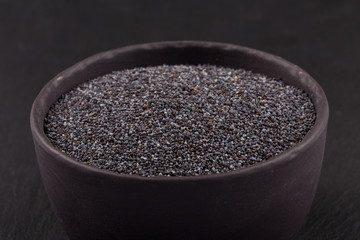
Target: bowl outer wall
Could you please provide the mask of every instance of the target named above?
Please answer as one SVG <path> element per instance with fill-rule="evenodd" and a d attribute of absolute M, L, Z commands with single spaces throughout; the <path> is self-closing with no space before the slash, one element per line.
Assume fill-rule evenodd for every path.
<path fill-rule="evenodd" d="M 324 152 L 328 115 L 328 104 L 324 92 L 312 77 L 299 67 L 279 57 L 253 49 L 230 44 L 193 41 L 178 41 L 176 42 L 161 42 L 129 46 L 97 54 L 78 63 L 57 75 L 43 88 L 34 102 L 30 118 L 31 127 L 40 171 L 49 198 L 65 230 L 71 239 L 196 239 L 240 238 L 245 239 L 290 239 L 295 236 L 310 208 L 317 186 Z M 188 177 L 154 177 L 148 178 L 131 175 L 121 175 L 92 167 L 78 162 L 55 148 L 44 134 L 43 128 L 44 118 L 49 108 L 61 95 L 80 83 L 115 70 L 143 66 L 166 64 L 195 64 L 206 63 L 250 70 L 271 76 L 280 77 L 287 83 L 298 87 L 308 92 L 315 106 L 317 117 L 315 125 L 302 141 L 290 149 L 268 160 L 250 167 L 222 174 Z"/>

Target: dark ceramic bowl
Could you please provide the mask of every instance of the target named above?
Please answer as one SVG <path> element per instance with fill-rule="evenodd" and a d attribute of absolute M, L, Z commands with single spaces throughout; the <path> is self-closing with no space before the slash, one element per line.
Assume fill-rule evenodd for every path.
<path fill-rule="evenodd" d="M 270 239 L 280 240 L 293 238 L 301 226 L 310 208 L 316 189 L 322 164 L 328 117 L 328 104 L 325 94 L 317 82 L 302 69 L 279 57 L 253 49 L 229 44 L 191 41 L 163 42 L 130 46 L 101 53 L 86 59 L 67 69 L 56 76 L 41 90 L 32 107 L 30 122 L 41 175 L 49 198 L 55 211 L 70 239 L 102 240 L 121 239 Z M 300 143 L 267 161 L 245 168 L 226 173 L 191 177 L 143 177 L 131 175 L 120 175 L 80 163 L 56 149 L 44 134 L 44 118 L 49 108 L 61 95 L 80 83 L 115 70 L 143 66 L 165 64 L 199 64 L 205 63 L 245 69 L 276 77 L 281 77 L 286 83 L 294 85 L 306 91 L 311 97 L 316 109 L 317 119 L 313 128 Z"/>

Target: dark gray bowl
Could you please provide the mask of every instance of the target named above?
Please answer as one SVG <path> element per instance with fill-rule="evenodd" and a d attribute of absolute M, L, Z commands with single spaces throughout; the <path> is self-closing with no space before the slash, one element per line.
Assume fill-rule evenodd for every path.
<path fill-rule="evenodd" d="M 279 57 L 256 50 L 229 44 L 189 41 L 161 42 L 130 46 L 101 53 L 86 59 L 60 73 L 45 86 L 34 101 L 30 118 L 32 132 L 40 170 L 46 190 L 53 207 L 65 230 L 71 239 L 101 240 L 122 239 L 269 239 L 281 240 L 293 238 L 301 226 L 309 210 L 316 190 L 322 163 L 329 110 L 325 94 L 316 81 L 303 70 Z M 80 163 L 56 149 L 44 134 L 44 118 L 49 108 L 61 95 L 80 83 L 115 70 L 143 66 L 165 64 L 195 64 L 206 63 L 251 70 L 276 77 L 280 77 L 286 82 L 302 89 L 309 93 L 315 106 L 317 117 L 315 125 L 302 141 L 290 149 L 269 160 L 250 167 L 222 174 L 188 177 L 154 177 L 148 178 L 131 175 L 120 175 Z"/>

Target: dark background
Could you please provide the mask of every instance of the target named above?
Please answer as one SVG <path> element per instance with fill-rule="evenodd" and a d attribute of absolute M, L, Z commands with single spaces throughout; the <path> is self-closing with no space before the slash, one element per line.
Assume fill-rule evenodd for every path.
<path fill-rule="evenodd" d="M 0 0 L 0 224 L 0 239 L 67 239 L 52 210 L 41 182 L 34 151 L 29 125 L 29 113 L 32 102 L 44 84 L 60 71 L 82 59 L 98 52 L 131 44 L 167 40 L 206 40 L 233 43 L 260 49 L 283 57 L 299 65 L 309 72 L 323 87 L 330 103 L 330 116 L 327 143 L 322 173 L 317 193 L 307 220 L 295 240 L 320 239 L 360 239 L 360 144 L 359 130 L 360 116 L 359 112 L 360 104 L 360 1 L 226 1 L 137 1 L 133 0 L 123 1 L 8 1 Z"/>

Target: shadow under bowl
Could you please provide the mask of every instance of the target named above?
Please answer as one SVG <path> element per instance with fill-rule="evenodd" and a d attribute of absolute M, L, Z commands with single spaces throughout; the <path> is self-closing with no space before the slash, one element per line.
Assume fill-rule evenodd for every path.
<path fill-rule="evenodd" d="M 299 67 L 279 57 L 260 51 L 236 45 L 220 43 L 195 41 L 177 41 L 175 42 L 160 42 L 129 46 L 101 53 L 88 58 L 63 71 L 52 79 L 41 91 L 33 103 L 30 119 L 32 133 L 39 166 L 46 192 L 59 219 L 70 239 L 107 239 L 272 239 L 283 240 L 293 238 L 303 223 L 304 219 L 310 208 L 316 189 L 320 173 L 324 150 L 329 109 L 326 97 L 322 89 L 312 77 Z M 144 177 L 132 175 L 121 175 L 82 164 L 54 147 L 44 133 L 44 118 L 50 107 L 60 96 L 79 84 L 115 70 L 162 64 L 211 64 L 235 68 L 242 68 L 275 77 L 280 77 L 283 81 L 306 91 L 313 101 L 316 111 L 316 121 L 314 126 L 299 144 L 268 160 L 249 167 L 219 174 L 185 177 Z"/>

